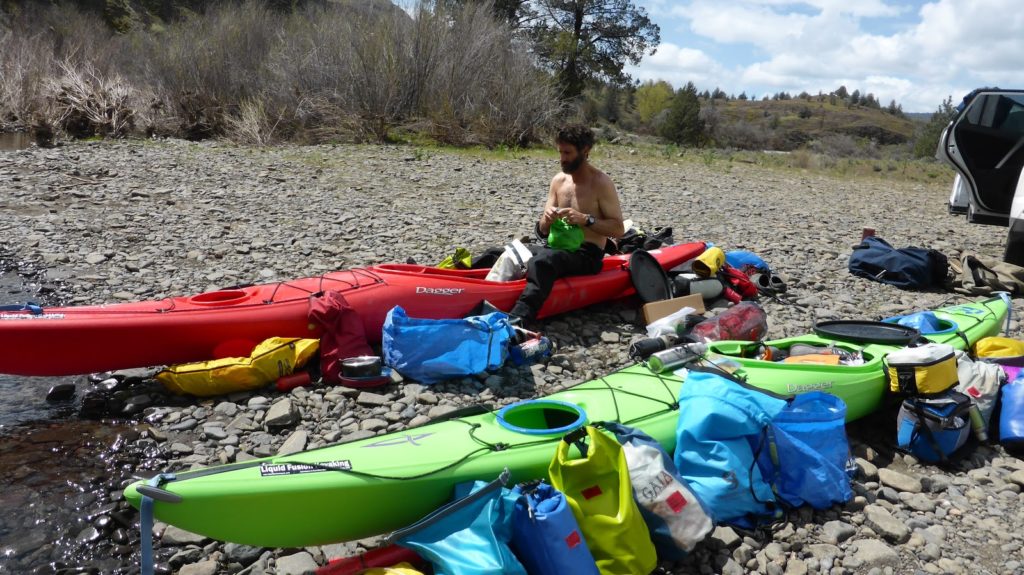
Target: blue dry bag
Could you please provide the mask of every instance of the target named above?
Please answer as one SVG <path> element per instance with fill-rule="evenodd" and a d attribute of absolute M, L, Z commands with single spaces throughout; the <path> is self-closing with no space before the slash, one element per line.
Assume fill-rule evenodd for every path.
<path fill-rule="evenodd" d="M 758 458 L 758 464 L 765 478 L 775 487 L 776 497 L 794 507 L 808 504 L 817 509 L 824 509 L 851 499 L 850 473 L 854 470 L 845 429 L 846 405 L 840 398 L 820 391 L 813 391 L 797 395 L 772 421 L 770 437 L 775 449 L 762 452 Z"/>
<path fill-rule="evenodd" d="M 498 312 L 458 319 L 422 319 L 409 317 L 403 308 L 396 306 L 388 312 L 384 323 L 382 342 L 384 361 L 404 376 L 426 384 L 431 384 L 452 378 L 472 375 L 501 367 L 508 356 L 508 342 L 516 337 L 505 313 Z"/>
<path fill-rule="evenodd" d="M 599 575 L 599 571 L 565 496 L 551 485 L 543 481 L 536 484 L 517 485 L 512 491 L 515 501 L 512 544 L 518 557 L 531 575 Z"/>
<path fill-rule="evenodd" d="M 512 536 L 513 497 L 503 486 L 507 481 L 509 473 L 507 468 L 498 479 L 489 483 L 481 481 L 456 485 L 455 500 L 408 527 L 392 533 L 385 539 L 388 543 L 395 542 L 414 551 L 433 565 L 435 575 L 493 575 L 498 574 L 527 575 L 526 571 L 509 547 Z"/>
<path fill-rule="evenodd" d="M 725 253 L 726 262 L 731 266 L 738 269 L 743 270 L 746 265 L 755 268 L 758 272 L 771 274 L 771 269 L 765 261 L 754 253 L 744 250 L 732 250 Z"/>
<path fill-rule="evenodd" d="M 999 442 L 1005 446 L 1018 447 L 1024 445 L 1024 371 L 1021 371 L 1010 384 L 1004 385 L 1001 390 L 1001 405 L 999 431 Z"/>
<path fill-rule="evenodd" d="M 931 311 L 924 311 L 911 314 L 884 319 L 883 321 L 917 329 L 923 335 L 933 335 L 951 333 L 955 332 L 957 328 L 956 324 L 952 322 L 941 320 Z"/>
<path fill-rule="evenodd" d="M 767 432 L 772 420 L 787 405 L 785 400 L 716 374 L 690 370 L 687 374 L 679 395 L 680 410 L 676 433 L 677 443 L 674 454 L 676 467 L 717 523 L 734 523 L 748 525 L 750 520 L 757 521 L 773 518 L 775 512 L 775 498 L 771 487 L 763 477 L 756 463 L 757 454 L 768 449 Z"/>

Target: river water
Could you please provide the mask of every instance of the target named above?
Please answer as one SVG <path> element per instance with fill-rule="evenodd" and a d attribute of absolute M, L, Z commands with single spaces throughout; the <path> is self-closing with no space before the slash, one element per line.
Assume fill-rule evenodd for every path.
<path fill-rule="evenodd" d="M 20 132 L 8 132 L 6 133 L 0 133 L 0 151 L 11 150 L 15 150 L 27 148 L 32 144 L 33 140 L 32 136 L 28 134 Z"/>
<path fill-rule="evenodd" d="M 89 386 L 87 378 L 46 378 L 0 375 L 0 510 L 0 573 L 115 573 L 135 570 L 137 549 L 137 514 L 121 501 L 120 492 L 138 460 L 123 451 L 128 443 L 139 435 L 131 421 L 89 420 L 80 416 L 80 396 Z M 49 304 L 59 303 L 37 297 L 36 288 L 16 273 L 11 262 L 0 257 L 0 304 L 34 302 Z M 52 385 L 72 383 L 78 388 L 74 398 L 53 402 L 47 401 L 47 392 Z"/>

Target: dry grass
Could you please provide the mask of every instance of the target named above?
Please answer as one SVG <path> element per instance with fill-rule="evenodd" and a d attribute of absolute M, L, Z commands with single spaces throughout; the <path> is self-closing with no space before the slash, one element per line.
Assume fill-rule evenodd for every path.
<path fill-rule="evenodd" d="M 27 126 L 37 119 L 74 136 L 94 135 L 157 134 L 197 139 L 223 136 L 241 143 L 262 145 L 275 141 L 389 140 L 397 128 L 419 125 L 444 144 L 520 145 L 537 139 L 563 112 L 548 77 L 538 72 L 506 27 L 492 19 L 487 5 L 472 5 L 448 13 L 441 3 L 421 1 L 411 15 L 400 9 L 364 10 L 359 3 L 313 5 L 289 14 L 277 13 L 260 0 L 240 2 L 223 3 L 203 15 L 166 25 L 157 31 L 137 30 L 121 37 L 107 32 L 102 23 L 65 5 L 45 7 L 21 17 L 48 23 L 47 27 L 14 23 L 10 29 L 0 29 L 0 130 Z"/>

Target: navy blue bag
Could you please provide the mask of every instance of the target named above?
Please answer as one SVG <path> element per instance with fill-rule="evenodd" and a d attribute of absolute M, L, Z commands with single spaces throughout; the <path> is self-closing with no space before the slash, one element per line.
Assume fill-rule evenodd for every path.
<path fill-rule="evenodd" d="M 936 250 L 913 247 L 896 249 L 881 238 L 871 236 L 864 239 L 860 245 L 856 246 L 849 259 L 848 268 L 851 274 L 906 289 L 923 289 L 943 286 L 948 270 L 948 262 L 946 256 Z"/>
<path fill-rule="evenodd" d="M 536 484 L 517 485 L 512 491 L 515 501 L 512 526 L 513 530 L 512 545 L 517 556 L 530 575 L 600 575 L 595 561 L 584 539 L 572 510 L 564 495 L 548 483 L 542 481 Z"/>
<path fill-rule="evenodd" d="M 508 357 L 509 343 L 516 336 L 506 314 L 498 312 L 458 319 L 425 319 L 409 317 L 401 306 L 395 306 L 387 314 L 383 328 L 382 345 L 385 363 L 407 377 L 425 384 L 432 384 L 451 378 L 472 375 L 500 368 Z"/>

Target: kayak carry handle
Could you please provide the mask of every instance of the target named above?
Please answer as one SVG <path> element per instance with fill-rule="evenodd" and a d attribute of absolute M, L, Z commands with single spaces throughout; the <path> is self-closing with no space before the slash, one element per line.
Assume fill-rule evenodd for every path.
<path fill-rule="evenodd" d="M 183 501 L 183 497 L 180 495 L 154 486 L 146 485 L 140 485 L 135 489 L 142 495 L 157 501 L 175 504 Z"/>

